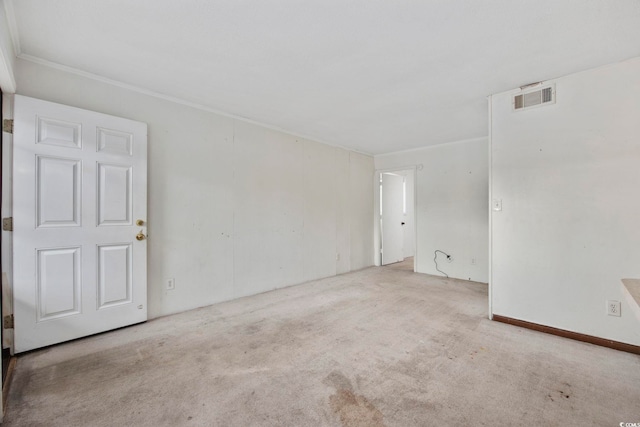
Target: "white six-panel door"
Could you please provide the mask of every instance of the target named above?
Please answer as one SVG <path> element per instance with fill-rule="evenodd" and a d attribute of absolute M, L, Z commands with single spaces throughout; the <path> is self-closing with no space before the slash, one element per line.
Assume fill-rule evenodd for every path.
<path fill-rule="evenodd" d="M 147 153 L 147 126 L 143 123 L 17 95 L 14 105 L 13 213 L 15 352 L 21 352 L 140 322 L 147 320 L 146 281 L 146 193 Z"/>
<path fill-rule="evenodd" d="M 404 241 L 403 220 L 403 177 L 399 175 L 391 173 L 382 173 L 382 189 L 381 193 L 382 213 L 381 227 L 382 229 L 382 265 L 403 261 L 404 257 L 403 248 Z"/>

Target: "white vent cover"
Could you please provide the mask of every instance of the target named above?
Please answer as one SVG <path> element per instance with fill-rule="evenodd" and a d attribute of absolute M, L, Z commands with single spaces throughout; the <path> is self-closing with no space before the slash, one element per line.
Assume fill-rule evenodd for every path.
<path fill-rule="evenodd" d="M 543 88 L 527 92 L 517 95 L 513 98 L 513 104 L 514 110 L 521 110 L 543 105 L 555 103 L 555 90 L 554 86 L 548 86 Z"/>

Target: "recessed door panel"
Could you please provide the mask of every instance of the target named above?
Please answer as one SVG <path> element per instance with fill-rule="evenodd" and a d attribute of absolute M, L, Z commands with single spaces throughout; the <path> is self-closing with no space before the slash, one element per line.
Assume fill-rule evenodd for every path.
<path fill-rule="evenodd" d="M 98 128 L 98 149 L 99 152 L 130 156 L 133 154 L 133 134 L 109 129 Z"/>
<path fill-rule="evenodd" d="M 38 321 L 53 319 L 73 315 L 80 313 L 81 279 L 80 247 L 71 248 L 43 249 L 37 250 L 37 277 Z"/>
<path fill-rule="evenodd" d="M 128 166 L 98 163 L 98 225 L 116 225 L 131 224 L 132 212 L 131 213 L 132 203 L 132 168 Z"/>
<path fill-rule="evenodd" d="M 98 308 L 100 309 L 116 305 L 124 304 L 132 302 L 132 256 L 131 243 L 126 244 L 106 245 L 98 245 L 98 290 L 99 297 Z"/>
<path fill-rule="evenodd" d="M 48 118 L 38 117 L 37 122 L 37 142 L 43 144 L 53 145 L 62 147 L 79 149 L 82 148 L 81 131 L 81 124 Z"/>
<path fill-rule="evenodd" d="M 80 226 L 81 202 L 81 164 L 80 160 L 41 156 L 37 156 L 36 165 L 36 210 L 38 227 L 57 227 Z"/>

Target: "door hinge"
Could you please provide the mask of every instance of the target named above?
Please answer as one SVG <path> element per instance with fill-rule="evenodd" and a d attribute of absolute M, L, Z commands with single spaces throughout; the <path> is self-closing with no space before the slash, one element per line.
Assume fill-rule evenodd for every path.
<path fill-rule="evenodd" d="M 7 217 L 9 218 L 3 218 L 2 223 L 2 230 L 5 231 L 13 231 L 13 218 L 11 217 Z"/>
<path fill-rule="evenodd" d="M 3 328 L 6 329 L 13 329 L 14 327 L 14 315 L 12 314 L 3 317 Z"/>
<path fill-rule="evenodd" d="M 3 132 L 10 133 L 8 134 L 13 134 L 14 128 L 14 120 L 12 119 L 4 119 L 3 122 L 3 129 L 2 127 Z"/>

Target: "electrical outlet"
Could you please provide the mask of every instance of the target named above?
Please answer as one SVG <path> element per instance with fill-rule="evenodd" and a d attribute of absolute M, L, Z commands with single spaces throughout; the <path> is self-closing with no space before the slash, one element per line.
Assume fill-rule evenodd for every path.
<path fill-rule="evenodd" d="M 171 278 L 166 281 L 166 289 L 169 290 L 174 290 L 175 288 L 175 279 L 173 278 Z"/>
<path fill-rule="evenodd" d="M 615 316 L 620 317 L 621 315 L 621 304 L 619 301 L 609 300 L 607 302 L 607 314 L 611 316 Z"/>
<path fill-rule="evenodd" d="M 453 256 L 447 256 L 447 262 L 451 263 L 451 262 L 455 261 L 454 260 Z"/>
<path fill-rule="evenodd" d="M 493 199 L 492 204 L 492 210 L 495 211 L 502 211 L 502 200 L 500 199 Z"/>

